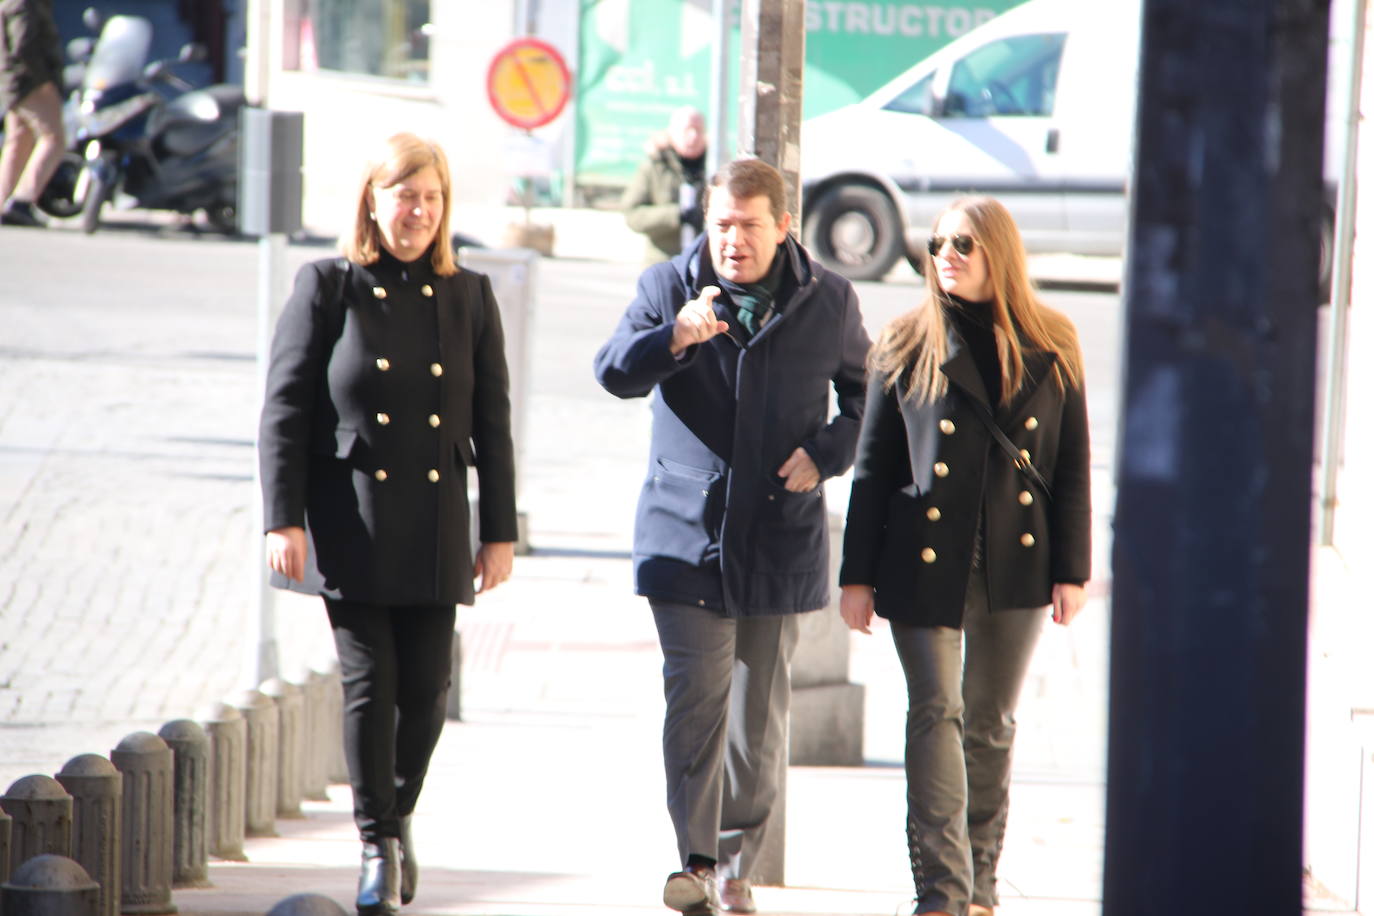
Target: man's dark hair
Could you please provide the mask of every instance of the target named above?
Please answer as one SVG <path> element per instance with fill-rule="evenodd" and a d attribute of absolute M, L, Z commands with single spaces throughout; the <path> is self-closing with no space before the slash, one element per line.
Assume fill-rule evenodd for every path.
<path fill-rule="evenodd" d="M 780 222 L 786 212 L 786 193 L 784 181 L 780 173 L 770 165 L 756 158 L 744 158 L 728 162 L 715 173 L 708 184 L 706 201 L 709 206 L 710 192 L 722 187 L 738 200 L 762 196 L 767 196 L 773 218 Z"/>

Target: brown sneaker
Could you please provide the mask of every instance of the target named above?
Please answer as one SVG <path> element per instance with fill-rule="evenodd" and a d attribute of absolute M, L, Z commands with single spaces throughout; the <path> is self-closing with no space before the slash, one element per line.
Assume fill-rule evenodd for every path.
<path fill-rule="evenodd" d="M 670 875 L 666 881 L 663 893 L 663 902 L 668 907 L 690 916 L 718 916 L 720 904 L 714 870 L 705 866 L 695 865 Z"/>
<path fill-rule="evenodd" d="M 721 882 L 719 894 L 722 908 L 725 912 L 739 914 L 752 914 L 758 912 L 753 899 L 751 883 L 746 879 L 726 879 Z"/>

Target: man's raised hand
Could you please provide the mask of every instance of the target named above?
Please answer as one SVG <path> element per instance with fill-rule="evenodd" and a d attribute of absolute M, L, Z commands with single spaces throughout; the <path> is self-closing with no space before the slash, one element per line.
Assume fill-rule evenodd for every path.
<path fill-rule="evenodd" d="M 686 303 L 678 313 L 674 324 L 670 350 L 675 357 L 690 346 L 704 342 L 728 330 L 728 323 L 720 319 L 714 311 L 713 302 L 720 292 L 717 286 L 706 286 L 701 291 L 699 297 Z"/>

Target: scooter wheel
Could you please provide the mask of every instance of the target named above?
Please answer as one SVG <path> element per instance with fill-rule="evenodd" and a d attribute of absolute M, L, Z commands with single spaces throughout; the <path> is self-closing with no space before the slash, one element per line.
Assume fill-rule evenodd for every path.
<path fill-rule="evenodd" d="M 117 171 L 113 164 L 106 164 L 107 168 L 91 168 L 89 186 L 85 199 L 82 203 L 80 225 L 84 234 L 93 234 L 99 226 L 101 213 L 105 204 L 113 194 Z M 101 176 L 113 176 L 108 178 Z"/>

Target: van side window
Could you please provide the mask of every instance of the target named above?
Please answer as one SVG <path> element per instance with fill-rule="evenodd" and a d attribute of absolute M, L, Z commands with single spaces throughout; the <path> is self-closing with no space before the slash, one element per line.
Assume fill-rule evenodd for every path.
<path fill-rule="evenodd" d="M 953 64 L 943 109 L 945 115 L 955 117 L 1026 116 L 1048 116 L 1052 114 L 1057 80 L 1066 33 L 1051 33 L 1009 37 L 981 46 Z"/>
<path fill-rule="evenodd" d="M 933 93 L 934 73 L 931 73 L 907 88 L 882 107 L 885 110 L 930 116 L 935 115 Z"/>

